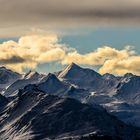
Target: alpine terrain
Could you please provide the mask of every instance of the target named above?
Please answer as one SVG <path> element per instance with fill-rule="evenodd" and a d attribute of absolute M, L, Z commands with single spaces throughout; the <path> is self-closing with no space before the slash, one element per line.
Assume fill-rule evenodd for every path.
<path fill-rule="evenodd" d="M 4 67 L 0 67 L 0 140 L 48 140 L 52 139 L 57 140 L 65 140 L 69 139 L 76 140 L 140 140 L 140 76 L 135 75 L 128 73 L 123 76 L 117 76 L 107 73 L 102 75 L 91 69 L 87 68 L 83 68 L 74 63 L 72 63 L 63 70 L 53 73 L 45 74 L 41 74 L 37 72 L 30 71 L 25 74 L 20 74 L 8 69 Z"/>

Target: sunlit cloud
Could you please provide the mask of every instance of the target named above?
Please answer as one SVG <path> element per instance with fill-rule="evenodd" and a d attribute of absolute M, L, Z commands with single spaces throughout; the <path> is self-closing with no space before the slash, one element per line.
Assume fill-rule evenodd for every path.
<path fill-rule="evenodd" d="M 28 68 L 35 69 L 38 64 L 56 61 L 63 59 L 66 50 L 64 44 L 59 44 L 58 39 L 58 37 L 54 34 L 50 34 L 46 35 L 34 35 L 24 36 L 20 38 L 18 42 L 12 41 L 8 41 L 1 44 L 0 45 L 0 64 L 3 65 L 4 65 L 15 70 L 16 71 L 22 72 L 24 70 L 22 69 Z"/>
<path fill-rule="evenodd" d="M 116 74 L 120 75 L 131 72 L 132 73 L 140 75 L 140 56 L 135 52 L 134 47 L 128 46 L 122 49 L 118 49 L 107 46 L 104 46 L 90 52 L 81 54 L 76 49 L 69 46 L 70 45 L 60 43 L 59 38 L 56 34 L 53 34 L 49 33 L 45 35 L 40 34 L 36 34 L 28 35 L 20 37 L 18 41 L 16 42 L 11 40 L 9 41 L 3 42 L 0 46 L 0 65 L 3 65 L 9 68 L 18 72 L 24 72 L 25 69 L 36 69 L 39 64 L 44 64 L 52 62 L 56 62 L 63 65 L 67 65 L 72 63 L 73 62 L 82 65 L 100 66 L 99 71 L 101 74 L 108 73 Z"/>
<path fill-rule="evenodd" d="M 122 50 L 117 50 L 117 49 L 106 46 L 105 46 L 101 48 L 99 48 L 89 53 L 83 54 L 81 54 L 76 51 L 68 53 L 62 61 L 62 64 L 69 64 L 73 62 L 75 62 L 79 64 L 98 65 L 103 65 L 107 60 L 116 58 L 121 59 L 126 58 L 132 55 L 134 52 L 128 48 L 126 48 Z"/>
<path fill-rule="evenodd" d="M 89 53 L 83 54 L 81 54 L 76 51 L 68 53 L 61 62 L 63 63 L 61 64 L 69 64 L 73 62 L 77 63 L 78 64 L 98 66 L 100 66 L 99 71 L 99 73 L 103 74 L 108 73 L 114 74 L 121 75 L 128 73 L 133 73 L 139 75 L 140 75 L 140 56 L 136 54 L 133 47 L 128 46 L 121 50 L 120 50 L 106 46 L 103 47 Z"/>
<path fill-rule="evenodd" d="M 103 74 L 105 73 L 109 73 L 121 75 L 128 73 L 132 73 L 138 75 L 140 75 L 140 56 L 133 56 L 123 59 L 117 59 L 107 60 L 99 70 L 99 72 Z"/>

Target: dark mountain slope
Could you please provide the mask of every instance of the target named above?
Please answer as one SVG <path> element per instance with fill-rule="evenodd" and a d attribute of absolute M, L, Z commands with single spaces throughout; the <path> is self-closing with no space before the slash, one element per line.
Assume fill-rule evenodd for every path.
<path fill-rule="evenodd" d="M 106 137 L 113 139 L 113 138 L 117 140 L 120 139 L 124 139 L 130 140 L 128 139 L 134 140 L 132 139 L 140 138 L 139 136 L 140 130 L 133 127 L 128 126 L 114 117 L 110 115 L 105 111 L 89 105 L 80 103 L 80 102 L 74 99 L 68 98 L 61 98 L 56 96 L 48 95 L 38 91 L 30 90 L 23 93 L 8 106 L 7 105 L 7 110 L 5 114 L 3 114 L 4 118 L 0 123 L 0 139 L 4 140 L 9 139 L 7 140 L 20 139 L 24 140 L 28 139 L 39 140 L 47 138 L 56 139 L 61 138 L 72 137 L 76 137 L 72 139 L 76 139 L 77 135 L 79 140 L 83 134 L 88 137 L 92 136 L 97 138 L 102 137 L 103 140 Z"/>

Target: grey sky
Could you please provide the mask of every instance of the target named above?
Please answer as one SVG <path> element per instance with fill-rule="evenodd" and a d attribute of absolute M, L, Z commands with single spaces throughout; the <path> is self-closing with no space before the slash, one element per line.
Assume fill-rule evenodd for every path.
<path fill-rule="evenodd" d="M 140 1 L 138 0 L 82 0 L 28 0 L 0 0 L 0 20 L 1 18 L 0 24 L 1 34 L 5 35 L 14 36 L 24 32 L 24 33 L 30 28 L 45 28 L 43 29 L 52 28 L 67 27 L 88 26 L 86 27 L 93 26 L 116 26 L 125 25 L 123 26 L 130 25 L 138 25 L 139 27 L 140 19 Z"/>

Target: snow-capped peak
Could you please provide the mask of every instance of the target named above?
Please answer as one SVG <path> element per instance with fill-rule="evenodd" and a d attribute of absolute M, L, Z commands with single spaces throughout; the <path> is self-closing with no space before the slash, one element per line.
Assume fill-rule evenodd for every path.
<path fill-rule="evenodd" d="M 51 85 L 52 86 L 56 86 L 61 85 L 62 87 L 62 83 L 61 82 L 54 74 L 50 73 L 49 74 L 41 80 L 43 81 L 39 83 L 41 84 L 40 85 L 44 84 L 48 86 Z"/>
<path fill-rule="evenodd" d="M 37 73 L 39 72 L 35 72 L 30 70 L 29 72 L 25 74 L 24 78 L 27 79 L 29 79 L 37 77 L 41 74 Z"/>
<path fill-rule="evenodd" d="M 1 65 L 0 70 L 8 70 L 6 67 L 2 66 Z"/>
<path fill-rule="evenodd" d="M 0 68 L 0 72 L 6 72 L 4 73 L 8 72 L 16 75 L 20 75 L 20 74 L 11 70 L 6 68 L 7 67 L 1 66 Z"/>
<path fill-rule="evenodd" d="M 46 92 L 50 94 L 53 94 L 58 93 L 63 91 L 63 93 L 65 89 L 66 91 L 66 87 L 63 83 L 63 82 L 60 81 L 54 74 L 50 73 L 41 81 L 43 82 L 40 82 L 37 86 L 39 90 Z"/>
<path fill-rule="evenodd" d="M 59 80 L 55 75 L 55 74 L 50 73 L 45 77 L 43 78 L 41 82 L 46 82 L 51 81 L 55 82 L 53 81 L 59 81 Z"/>
<path fill-rule="evenodd" d="M 131 74 L 133 73 L 126 73 L 121 79 L 121 83 L 126 83 L 130 81 L 130 79 L 135 78 L 133 77 L 137 77 L 138 76 Z"/>
<path fill-rule="evenodd" d="M 136 76 L 131 73 L 127 73 L 123 76 L 126 78 L 130 78 Z"/>
<path fill-rule="evenodd" d="M 60 78 L 69 79 L 79 79 L 80 77 L 80 79 L 85 77 L 86 79 L 87 77 L 91 78 L 91 76 L 94 77 L 101 77 L 101 75 L 93 70 L 87 68 L 83 68 L 74 63 L 71 64 L 64 69 L 59 75 L 58 77 Z"/>
<path fill-rule="evenodd" d="M 58 77 L 60 78 L 64 77 L 68 77 L 66 76 L 69 75 L 71 73 L 73 73 L 77 71 L 78 72 L 79 70 L 79 72 L 83 69 L 81 67 L 74 63 L 72 63 L 66 67 L 59 75 Z"/>
<path fill-rule="evenodd" d="M 14 81 L 20 78 L 22 76 L 18 73 L 14 72 L 13 71 L 2 66 L 1 68 L 0 66 L 0 84 L 4 84 L 3 85 L 5 84 L 6 85 L 13 82 Z"/>
<path fill-rule="evenodd" d="M 116 79 L 116 78 L 113 74 L 107 73 L 106 72 L 103 76 L 103 78 L 107 80 Z"/>

